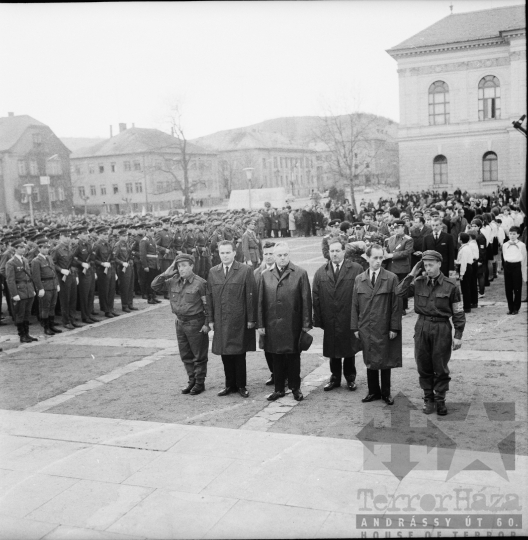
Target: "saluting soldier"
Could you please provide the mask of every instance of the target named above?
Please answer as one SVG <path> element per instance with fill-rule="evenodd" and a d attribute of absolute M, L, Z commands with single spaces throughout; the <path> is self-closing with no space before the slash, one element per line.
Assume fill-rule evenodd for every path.
<path fill-rule="evenodd" d="M 168 290 L 172 310 L 176 317 L 176 332 L 180 357 L 185 367 L 188 377 L 188 385 L 180 391 L 184 394 L 198 395 L 205 390 L 205 380 L 207 373 L 208 351 L 208 333 L 210 329 L 208 323 L 208 316 L 206 308 L 206 281 L 193 273 L 194 258 L 187 254 L 182 254 L 177 256 L 169 268 L 153 280 L 152 287 L 157 292 Z"/>
<path fill-rule="evenodd" d="M 88 323 L 100 322 L 92 314 L 94 302 L 95 290 L 95 272 L 93 267 L 94 259 L 93 246 L 89 241 L 86 228 L 79 230 L 78 242 L 74 252 L 73 263 L 78 269 L 78 277 L 79 281 L 78 288 L 81 317 L 82 322 Z"/>
<path fill-rule="evenodd" d="M 154 304 L 161 303 L 161 301 L 157 299 L 155 291 L 152 289 L 151 284 L 155 277 L 159 274 L 158 263 L 157 246 L 152 236 L 152 226 L 148 224 L 145 228 L 145 235 L 139 243 L 139 251 L 143 276 L 144 289 L 148 298 L 148 304 Z"/>
<path fill-rule="evenodd" d="M 445 404 L 446 393 L 449 389 L 450 373 L 448 366 L 452 350 L 460 349 L 466 319 L 456 280 L 443 275 L 441 271 L 442 255 L 434 250 L 428 250 L 423 253 L 422 261 L 416 264 L 409 275 L 397 285 L 396 294 L 400 296 L 414 295 L 414 309 L 419 316 L 415 326 L 415 356 L 419 377 L 420 386 L 424 393 L 424 405 L 422 410 L 426 415 L 436 411 L 438 415 L 447 415 L 447 408 Z M 452 318 L 455 331 L 453 339 L 450 318 Z M 421 275 L 424 269 L 426 274 Z"/>
<path fill-rule="evenodd" d="M 126 229 L 121 229 L 119 232 L 119 239 L 116 243 L 113 249 L 113 254 L 116 267 L 116 272 L 119 276 L 120 288 L 119 290 L 121 299 L 122 311 L 128 313 L 138 308 L 133 307 L 134 288 L 134 269 L 132 252 Z"/>
<path fill-rule="evenodd" d="M 11 296 L 13 318 L 18 331 L 21 343 L 29 343 L 39 340 L 29 335 L 29 319 L 35 295 L 34 287 L 30 275 L 30 268 L 27 260 L 24 256 L 26 249 L 26 245 L 22 239 L 13 241 L 12 245 L 15 249 L 15 253 L 11 259 L 6 263 L 6 283 Z"/>
<path fill-rule="evenodd" d="M 242 235 L 242 249 L 244 257 L 244 262 L 249 266 L 255 269 L 259 264 L 262 259 L 262 245 L 255 233 L 256 221 L 252 218 L 248 223 L 246 232 Z"/>
<path fill-rule="evenodd" d="M 55 325 L 53 313 L 54 314 L 60 287 L 59 281 L 52 258 L 49 256 L 50 244 L 48 239 L 43 239 L 38 242 L 39 250 L 39 254 L 35 257 L 31 263 L 31 273 L 34 286 L 38 292 L 39 300 L 40 319 L 43 325 L 45 334 L 52 336 L 58 333 L 63 333 Z"/>

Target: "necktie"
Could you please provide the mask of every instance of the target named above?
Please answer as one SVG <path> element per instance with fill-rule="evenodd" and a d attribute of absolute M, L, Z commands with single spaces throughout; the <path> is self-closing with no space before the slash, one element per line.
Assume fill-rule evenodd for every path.
<path fill-rule="evenodd" d="M 371 282 L 373 287 L 375 286 L 376 278 L 376 272 L 375 274 L 373 271 L 372 276 Z"/>
<path fill-rule="evenodd" d="M 435 241 L 438 241 L 438 234 L 435 234 Z"/>
<path fill-rule="evenodd" d="M 340 267 L 338 263 L 335 268 L 335 276 L 336 280 L 337 280 L 339 273 Z"/>
<path fill-rule="evenodd" d="M 226 277 L 227 277 L 229 269 L 229 267 L 228 266 L 224 266 L 225 276 Z"/>

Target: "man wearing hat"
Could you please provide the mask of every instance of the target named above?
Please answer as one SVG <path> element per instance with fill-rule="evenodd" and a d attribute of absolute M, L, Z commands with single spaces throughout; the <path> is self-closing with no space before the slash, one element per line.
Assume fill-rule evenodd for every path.
<path fill-rule="evenodd" d="M 322 253 L 325 258 L 329 260 L 330 259 L 329 252 L 329 239 L 332 238 L 338 237 L 342 234 L 340 228 L 341 220 L 336 218 L 328 222 L 328 227 L 331 229 L 328 235 L 323 236 L 322 245 Z M 343 240 L 346 241 L 347 239 L 343 233 Z"/>
<path fill-rule="evenodd" d="M 60 288 L 59 281 L 52 258 L 49 255 L 50 245 L 48 239 L 41 239 L 38 244 L 39 248 L 39 254 L 35 257 L 31 263 L 31 272 L 34 286 L 38 292 L 39 302 L 39 314 L 41 322 L 44 328 L 44 334 L 52 336 L 62 331 L 55 327 L 53 316 L 55 309 Z"/>
<path fill-rule="evenodd" d="M 152 226 L 148 224 L 145 228 L 145 235 L 139 243 L 139 253 L 143 275 L 143 286 L 144 290 L 147 295 L 149 304 L 157 304 L 162 302 L 157 300 L 155 291 L 152 289 L 151 284 L 154 279 L 159 273 L 158 263 L 157 246 L 152 236 Z"/>
<path fill-rule="evenodd" d="M 0 254 L 0 292 L 3 288 L 5 295 L 8 309 L 8 313 L 12 316 L 11 298 L 7 285 L 6 280 L 6 265 L 8 261 L 12 258 L 15 253 L 15 249 L 12 245 L 12 241 L 14 240 L 11 236 L 7 236 L 2 240 L 7 244 L 4 252 Z M 2 323 L 0 319 L 0 326 Z"/>
<path fill-rule="evenodd" d="M 99 239 L 94 246 L 94 257 L 97 275 L 99 303 L 101 310 L 107 318 L 112 318 L 119 315 L 114 312 L 115 289 L 115 281 L 116 281 L 114 257 L 111 246 L 109 242 L 109 231 L 105 227 L 99 228 Z"/>
<path fill-rule="evenodd" d="M 242 237 L 242 249 L 244 256 L 244 262 L 254 270 L 259 264 L 262 259 L 262 245 L 255 233 L 256 221 L 252 219 L 247 223 L 247 228 Z"/>
<path fill-rule="evenodd" d="M 88 323 L 99 322 L 92 314 L 94 302 L 95 290 L 95 272 L 93 267 L 94 255 L 92 244 L 89 241 L 86 228 L 84 227 L 79 232 L 77 245 L 74 252 L 73 263 L 77 268 L 77 272 L 79 281 L 78 288 L 79 300 L 82 322 Z"/>
<path fill-rule="evenodd" d="M 396 294 L 402 298 L 410 294 L 414 295 L 415 311 L 419 316 L 415 326 L 415 356 L 419 377 L 420 386 L 424 393 L 424 405 L 422 410 L 426 415 L 436 411 L 438 415 L 447 415 L 447 409 L 445 403 L 446 393 L 449 389 L 450 373 L 448 366 L 452 351 L 461 348 L 466 319 L 456 280 L 443 275 L 441 271 L 442 255 L 434 250 L 426 250 L 423 255 L 421 262 L 414 266 L 411 272 L 397 287 Z M 450 318 L 453 322 L 455 333 L 453 339 Z"/>
<path fill-rule="evenodd" d="M 410 230 L 409 233 L 413 241 L 413 252 L 411 258 L 411 267 L 415 266 L 421 259 L 422 254 L 424 250 L 423 244 L 426 236 L 432 233 L 432 228 L 425 224 L 425 220 L 422 211 L 415 211 L 413 218 L 413 225 Z"/>
<path fill-rule="evenodd" d="M 152 285 L 153 290 L 160 293 L 168 291 L 172 310 L 176 317 L 176 332 L 181 361 L 183 361 L 188 377 L 188 385 L 182 390 L 183 394 L 197 395 L 205 390 L 205 380 L 207 372 L 208 352 L 208 333 L 210 329 L 208 323 L 208 316 L 206 308 L 206 281 L 193 273 L 194 260 L 192 256 L 187 254 L 182 254 L 177 256 L 169 268 L 153 280 Z"/>
<path fill-rule="evenodd" d="M 18 331 L 21 343 L 30 343 L 39 339 L 29 336 L 29 319 L 35 295 L 35 290 L 31 279 L 30 268 L 27 260 L 24 256 L 26 249 L 26 245 L 22 239 L 18 239 L 11 244 L 15 249 L 15 254 L 6 264 L 6 281 L 11 297 L 13 318 Z"/>
<path fill-rule="evenodd" d="M 116 273 L 120 284 L 119 291 L 121 299 L 122 311 L 128 313 L 138 309 L 133 307 L 134 289 L 134 267 L 131 247 L 129 243 L 126 229 L 119 229 L 119 238 L 113 248 L 113 254 L 116 265 Z"/>

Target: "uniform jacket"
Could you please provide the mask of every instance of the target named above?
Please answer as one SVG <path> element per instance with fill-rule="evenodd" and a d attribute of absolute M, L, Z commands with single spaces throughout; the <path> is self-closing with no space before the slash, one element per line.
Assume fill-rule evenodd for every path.
<path fill-rule="evenodd" d="M 257 322 L 257 290 L 253 272 L 247 265 L 234 261 L 226 278 L 224 273 L 223 263 L 213 267 L 209 272 L 207 283 L 207 306 L 208 320 L 214 323 L 214 334 L 212 348 L 213 353 L 219 355 L 237 355 L 256 350 L 256 341 L 255 330 L 247 328 L 247 322 Z"/>
<path fill-rule="evenodd" d="M 32 298 L 35 296 L 35 292 L 33 284 L 31 280 L 31 272 L 28 261 L 23 256 L 22 261 L 16 256 L 13 256 L 6 264 L 6 283 L 12 299 L 15 296 L 19 295 L 21 300 Z"/>
<path fill-rule="evenodd" d="M 411 269 L 410 261 L 411 255 L 414 250 L 414 245 L 413 240 L 410 236 L 404 235 L 400 236 L 394 235 L 387 240 L 387 251 L 394 254 L 390 261 L 389 270 L 396 274 L 409 273 Z"/>
<path fill-rule="evenodd" d="M 9 260 L 13 257 L 15 253 L 15 249 L 12 247 L 7 247 L 5 252 L 1 254 L 0 259 L 0 274 L 2 274 L 5 278 L 6 276 L 6 265 Z"/>
<path fill-rule="evenodd" d="M 396 296 L 397 276 L 393 273 L 381 268 L 374 288 L 373 289 L 368 270 L 356 277 L 352 299 L 351 320 L 351 331 L 359 331 L 363 352 L 363 357 L 366 367 L 370 369 L 382 369 L 402 367 L 402 337 L 401 333 L 402 303 Z M 389 331 L 394 331 L 398 333 L 395 339 L 390 340 Z"/>
<path fill-rule="evenodd" d="M 141 264 L 144 269 L 148 268 L 157 269 L 158 267 L 157 246 L 154 240 L 149 236 L 145 236 L 140 240 L 139 245 L 139 253 Z"/>
<path fill-rule="evenodd" d="M 114 258 L 112 248 L 109 242 L 104 241 L 100 240 L 94 246 L 94 257 L 95 263 L 97 270 L 104 270 L 102 263 L 107 262 L 114 263 Z"/>
<path fill-rule="evenodd" d="M 442 273 L 446 276 L 449 276 L 449 271 L 454 271 L 455 249 L 454 251 L 453 237 L 449 234 L 445 232 L 440 232 L 437 242 L 435 239 L 434 233 L 425 237 L 424 242 L 424 251 L 429 250 L 434 250 L 440 253 L 443 257 L 441 269 Z"/>
<path fill-rule="evenodd" d="M 41 256 L 40 254 L 31 261 L 31 273 L 34 285 L 38 291 L 42 289 L 46 291 L 51 291 L 56 290 L 59 283 L 54 264 L 52 258 L 49 256 Z"/>
<path fill-rule="evenodd" d="M 72 267 L 74 255 L 74 250 L 66 244 L 62 243 L 57 245 L 57 246 L 53 252 L 52 258 L 54 262 L 56 271 L 58 276 L 60 274 L 62 269 L 68 270 L 72 270 Z"/>
<path fill-rule="evenodd" d="M 252 231 L 248 230 L 242 235 L 242 250 L 244 255 L 245 263 L 250 261 L 256 266 L 262 258 L 262 246 L 260 241 Z"/>
<path fill-rule="evenodd" d="M 265 351 L 277 354 L 300 353 L 298 342 L 302 328 L 312 328 L 312 300 L 309 279 L 306 271 L 290 262 L 281 277 L 276 266 L 270 271 L 263 272 L 259 286 L 258 319 L 258 328 L 265 328 Z"/>
<path fill-rule="evenodd" d="M 78 268 L 78 272 L 80 276 L 87 275 L 93 273 L 94 255 L 93 250 L 93 246 L 89 242 L 83 241 L 79 241 L 74 251 L 73 259 L 72 264 Z M 90 268 L 85 270 L 82 266 L 82 263 L 86 263 L 90 264 Z"/>
<path fill-rule="evenodd" d="M 133 259 L 132 252 L 130 245 L 127 238 L 123 238 L 117 241 L 113 249 L 113 256 L 116 263 L 119 269 L 121 269 L 124 262 L 131 264 L 133 263 Z"/>
<path fill-rule="evenodd" d="M 350 325 L 351 307 L 355 278 L 364 271 L 359 264 L 345 259 L 340 269 L 337 281 L 335 279 L 331 261 L 325 264 L 317 270 L 313 280 L 312 296 L 313 300 L 313 323 L 315 327 L 319 327 L 324 330 L 323 347 L 323 356 L 330 358 L 342 358 L 354 356 L 361 348 L 360 342 L 351 331 Z"/>

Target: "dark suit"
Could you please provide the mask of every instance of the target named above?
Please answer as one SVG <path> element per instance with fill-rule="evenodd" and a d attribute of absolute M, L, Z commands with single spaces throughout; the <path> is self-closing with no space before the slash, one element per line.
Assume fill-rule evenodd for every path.
<path fill-rule="evenodd" d="M 432 233 L 432 230 L 429 226 L 425 225 L 420 229 L 417 227 L 412 227 L 409 232 L 410 235 L 413 240 L 413 245 L 414 253 L 418 251 L 423 252 L 424 250 L 423 244 L 426 236 Z M 421 256 L 417 256 L 413 254 L 411 257 L 411 267 L 414 267 L 419 260 L 421 260 Z"/>
<path fill-rule="evenodd" d="M 453 241 L 453 237 L 449 234 L 445 232 L 440 232 L 437 240 L 435 240 L 434 233 L 425 237 L 424 242 L 424 251 L 429 250 L 434 250 L 441 254 L 443 258 L 441 269 L 441 272 L 447 277 L 449 277 L 449 271 L 454 271 L 454 263 L 455 257 Z"/>

